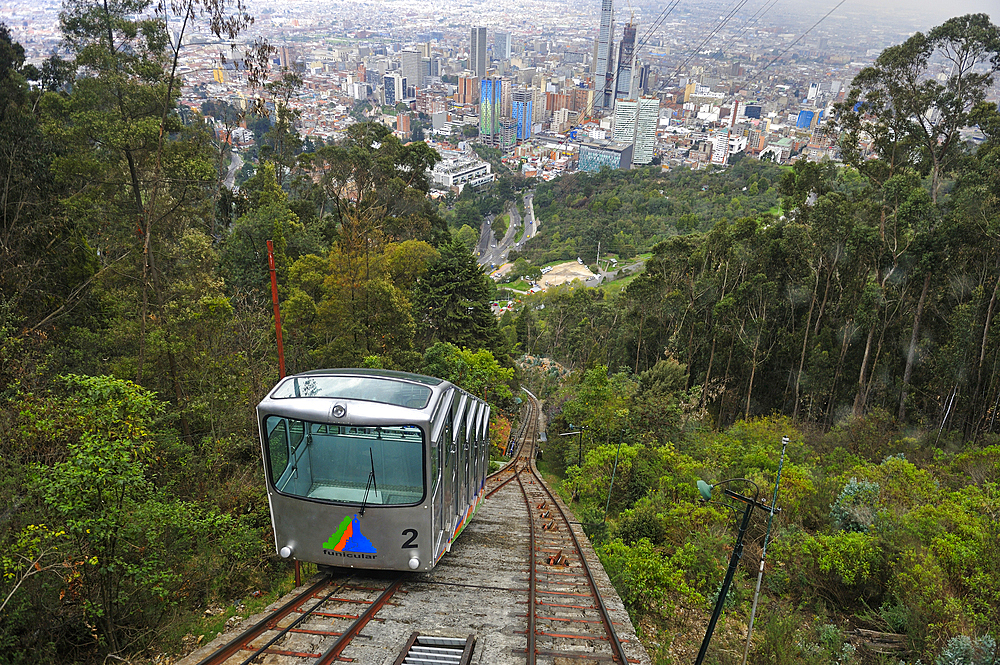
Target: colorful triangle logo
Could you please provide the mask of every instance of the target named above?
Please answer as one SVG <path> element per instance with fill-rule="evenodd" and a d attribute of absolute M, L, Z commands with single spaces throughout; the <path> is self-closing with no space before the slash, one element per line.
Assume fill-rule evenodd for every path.
<path fill-rule="evenodd" d="M 325 549 L 346 553 L 357 553 L 374 554 L 378 552 L 369 540 L 362 534 L 359 517 L 358 514 L 345 516 L 338 528 L 321 547 Z"/>

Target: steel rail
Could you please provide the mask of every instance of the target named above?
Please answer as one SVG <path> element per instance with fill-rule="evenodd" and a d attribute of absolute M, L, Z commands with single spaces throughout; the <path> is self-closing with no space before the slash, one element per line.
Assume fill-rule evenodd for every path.
<path fill-rule="evenodd" d="M 536 408 L 531 400 L 534 399 L 533 395 L 525 389 L 525 391 L 529 396 L 529 400 L 525 403 L 528 414 L 528 418 L 519 425 L 519 433 L 517 437 L 520 441 L 517 448 L 514 453 L 508 461 L 496 471 L 486 476 L 487 480 L 491 479 L 506 471 L 513 471 L 517 474 L 516 464 L 519 459 L 525 437 L 525 431 L 528 427 L 531 420 L 531 414 L 533 414 Z M 513 476 L 501 482 L 501 486 L 513 480 Z M 493 489 L 488 496 L 500 488 L 498 487 Z M 537 414 L 535 414 L 534 421 L 537 426 Z"/>
<path fill-rule="evenodd" d="M 314 665 L 327 665 L 338 659 L 344 650 L 378 612 L 398 590 L 404 581 L 401 575 L 382 592 L 380 596 L 360 615 L 348 629 L 344 631 L 334 644 L 315 661 Z"/>
<path fill-rule="evenodd" d="M 346 586 L 348 579 L 333 589 L 324 597 L 303 613 L 285 628 L 281 630 L 273 637 L 260 647 L 250 656 L 240 663 L 240 665 L 249 665 L 281 639 L 309 617 L 319 607 L 328 601 L 333 595 Z"/>
<path fill-rule="evenodd" d="M 536 646 L 535 642 L 536 632 L 536 612 L 535 608 L 536 590 L 536 550 L 534 520 L 531 514 L 531 502 L 528 498 L 527 493 L 519 473 L 515 474 L 528 510 L 529 534 L 529 584 L 527 640 L 526 650 L 527 660 L 527 665 L 535 665 Z"/>
<path fill-rule="evenodd" d="M 198 662 L 197 665 L 218 665 L 224 662 L 266 631 L 273 629 L 281 619 L 296 611 L 326 585 L 333 585 L 333 579 L 326 577 L 317 582 L 297 596 L 290 600 L 270 614 L 251 626 L 221 648 Z M 347 584 L 345 579 L 340 586 L 330 592 L 331 595 Z M 309 611 L 314 609 L 321 603 L 317 603 Z"/>

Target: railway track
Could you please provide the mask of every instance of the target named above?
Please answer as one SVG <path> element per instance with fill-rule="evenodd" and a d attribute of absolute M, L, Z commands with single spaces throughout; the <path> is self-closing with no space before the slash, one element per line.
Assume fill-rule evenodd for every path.
<path fill-rule="evenodd" d="M 543 481 L 534 464 L 535 446 L 538 425 L 537 400 L 529 395 L 530 412 L 527 427 L 518 450 L 511 479 L 516 479 L 527 507 L 529 518 L 529 557 L 526 661 L 528 665 L 560 659 L 573 659 L 579 662 L 615 662 L 624 665 L 630 661 L 623 647 L 577 535 L 562 506 Z M 508 481 L 495 487 L 494 492 L 504 486 Z"/>
<path fill-rule="evenodd" d="M 353 576 L 343 577 L 325 576 L 248 628 L 223 646 L 199 661 L 196 665 L 248 665 L 255 663 L 327 665 L 341 659 L 344 651 L 363 629 L 400 589 L 404 579 L 397 574 L 381 585 L 373 575 L 359 582 Z"/>
<path fill-rule="evenodd" d="M 559 500 L 549 492 L 533 463 L 539 423 L 537 401 L 529 395 L 527 413 L 515 437 L 516 450 L 509 463 L 487 478 L 487 512 L 493 505 L 509 518 L 526 511 L 526 519 L 518 518 L 517 536 L 506 534 L 508 544 L 499 555 L 517 559 L 503 583 L 500 577 L 478 580 L 484 552 L 476 534 L 465 535 L 456 542 L 476 562 L 463 561 L 462 550 L 450 553 L 432 573 L 416 574 L 343 572 L 320 578 L 232 638 L 218 640 L 208 655 L 182 661 L 189 665 L 317 665 L 343 661 L 379 665 L 402 665 L 436 653 L 440 662 L 465 664 L 646 663 L 626 654 L 580 541 Z M 505 619 L 498 610 L 470 624 L 470 608 L 495 603 L 507 613 L 508 627 L 498 632 L 496 621 Z M 453 595 L 458 611 L 446 610 Z M 483 514 L 480 524 L 491 518 Z"/>

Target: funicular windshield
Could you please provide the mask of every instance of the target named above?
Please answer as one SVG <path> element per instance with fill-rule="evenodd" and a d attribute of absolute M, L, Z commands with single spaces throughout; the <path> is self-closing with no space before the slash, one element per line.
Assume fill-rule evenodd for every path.
<path fill-rule="evenodd" d="M 425 407 L 432 393 L 428 386 L 409 381 L 398 381 L 381 377 L 359 376 L 319 376 L 292 376 L 280 384 L 270 396 L 275 399 L 313 397 L 353 399 L 378 402 L 411 408 L 421 409 Z"/>
<path fill-rule="evenodd" d="M 265 421 L 268 461 L 275 489 L 285 494 L 335 503 L 378 505 L 418 504 L 424 497 L 423 453 L 424 441 L 422 430 L 415 425 L 360 427 L 321 424 L 271 415 Z"/>

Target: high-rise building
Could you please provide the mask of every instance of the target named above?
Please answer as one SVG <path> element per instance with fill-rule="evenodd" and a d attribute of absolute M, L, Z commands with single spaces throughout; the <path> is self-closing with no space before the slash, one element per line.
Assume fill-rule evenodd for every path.
<path fill-rule="evenodd" d="M 479 79 L 474 76 L 459 76 L 459 80 L 455 95 L 455 102 L 459 104 L 476 104 L 479 100 L 480 95 L 479 84 Z"/>
<path fill-rule="evenodd" d="M 624 26 L 623 35 L 618 52 L 618 59 L 615 89 L 615 99 L 625 98 L 630 99 L 637 97 L 637 92 L 633 85 L 633 73 L 635 66 L 635 51 L 636 25 L 632 20 Z"/>
<path fill-rule="evenodd" d="M 469 67 L 478 77 L 483 78 L 486 74 L 488 64 L 487 55 L 487 27 L 473 27 L 471 30 L 470 53 L 470 58 Z"/>
<path fill-rule="evenodd" d="M 481 81 L 480 86 L 480 137 L 483 142 L 495 145 L 499 139 L 499 124 L 502 113 L 501 108 L 503 84 L 501 80 L 496 78 L 486 78 Z"/>
<path fill-rule="evenodd" d="M 626 170 L 631 168 L 633 147 L 631 144 L 621 143 L 614 141 L 585 141 L 581 143 L 578 164 L 578 170 L 596 172 L 605 167 L 612 169 L 619 169 Z"/>
<path fill-rule="evenodd" d="M 403 77 L 407 80 L 408 84 L 416 87 L 417 86 L 423 86 L 422 55 L 417 49 L 408 49 L 400 52 L 400 69 Z"/>
<path fill-rule="evenodd" d="M 397 70 L 385 75 L 383 80 L 385 99 L 385 104 L 391 106 L 403 100 L 405 97 L 407 82 L 405 77 Z"/>
<path fill-rule="evenodd" d="M 499 128 L 499 148 L 506 153 L 512 152 L 516 144 L 517 136 L 517 123 L 513 118 L 505 117 L 500 119 Z"/>
<path fill-rule="evenodd" d="M 512 54 L 511 33 L 499 31 L 494 34 L 494 55 L 499 60 L 509 60 Z"/>
<path fill-rule="evenodd" d="M 610 108 L 613 97 L 612 81 L 614 76 L 614 52 L 613 37 L 614 31 L 613 8 L 613 0 L 602 0 L 600 27 L 593 70 L 594 78 L 594 89 L 601 92 L 595 94 L 595 108 Z"/>
<path fill-rule="evenodd" d="M 516 139 L 522 141 L 530 138 L 533 120 L 534 110 L 534 96 L 531 89 L 521 89 L 512 91 L 512 111 L 511 116 L 517 124 L 516 129 Z"/>
<path fill-rule="evenodd" d="M 713 147 L 711 159 L 711 164 L 726 165 L 728 161 L 729 149 L 729 131 L 718 133 L 713 140 Z"/>
<path fill-rule="evenodd" d="M 645 97 L 637 99 L 623 99 L 617 101 L 615 109 L 614 126 L 612 138 L 617 142 L 634 144 L 632 159 L 633 163 L 641 165 L 648 164 L 652 161 L 653 153 L 656 142 L 656 133 L 659 111 L 659 100 L 655 97 Z"/>

